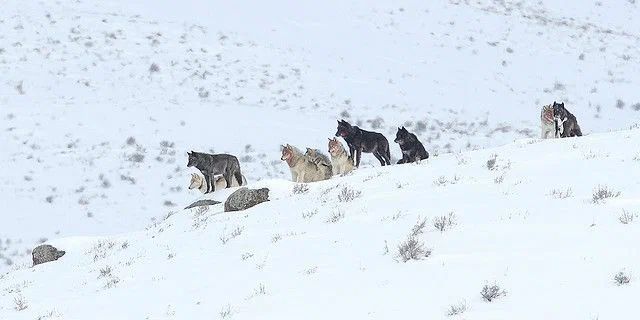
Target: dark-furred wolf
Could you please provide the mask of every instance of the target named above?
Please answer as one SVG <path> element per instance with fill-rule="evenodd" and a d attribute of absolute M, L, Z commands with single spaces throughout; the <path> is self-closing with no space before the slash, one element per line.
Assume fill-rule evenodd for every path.
<path fill-rule="evenodd" d="M 390 152 L 388 140 L 380 133 L 368 131 L 361 129 L 357 126 L 353 126 L 344 120 L 338 121 L 337 131 L 335 135 L 337 137 L 342 137 L 348 145 L 350 153 L 350 157 L 355 160 L 355 166 L 359 167 L 362 152 L 371 153 L 379 160 L 382 166 L 390 165 Z"/>
<path fill-rule="evenodd" d="M 238 159 L 235 156 L 227 154 L 210 154 L 191 151 L 187 153 L 188 155 L 188 162 L 187 167 L 195 167 L 204 175 L 206 182 L 206 194 L 215 190 L 214 175 L 221 174 L 224 178 L 226 182 L 226 188 L 230 188 L 233 184 L 231 179 L 236 179 L 238 185 L 242 185 L 242 176 Z"/>

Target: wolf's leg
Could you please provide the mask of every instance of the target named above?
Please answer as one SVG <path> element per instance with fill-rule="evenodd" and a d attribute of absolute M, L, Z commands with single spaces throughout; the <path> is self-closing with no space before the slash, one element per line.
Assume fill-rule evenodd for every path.
<path fill-rule="evenodd" d="M 361 151 L 360 149 L 356 149 L 355 152 L 355 165 L 358 169 L 359 167 L 359 166 L 361 158 Z"/>
<path fill-rule="evenodd" d="M 350 157 L 355 160 L 354 154 L 355 156 L 355 147 L 351 145 L 348 145 L 350 154 Z"/>
<path fill-rule="evenodd" d="M 238 182 L 238 186 L 242 186 L 243 184 L 242 174 L 241 174 L 240 170 L 236 170 L 234 174 L 236 179 Z"/>
<path fill-rule="evenodd" d="M 386 161 L 387 165 L 391 165 L 390 158 L 391 158 L 390 153 L 390 147 L 388 143 L 386 145 L 385 151 L 383 155 L 384 160 Z"/>
<path fill-rule="evenodd" d="M 203 173 L 203 174 L 205 178 L 206 185 L 206 187 L 207 185 L 205 194 L 211 192 L 212 181 L 211 181 L 212 179 L 209 173 Z M 215 188 L 215 186 L 212 187 Z"/>
<path fill-rule="evenodd" d="M 378 151 L 374 151 L 373 154 L 380 162 L 381 164 L 381 166 L 385 166 L 386 163 L 383 157 Z"/>
<path fill-rule="evenodd" d="M 226 182 L 226 188 L 231 188 L 232 186 L 232 174 L 228 171 L 224 173 L 223 176 Z"/>

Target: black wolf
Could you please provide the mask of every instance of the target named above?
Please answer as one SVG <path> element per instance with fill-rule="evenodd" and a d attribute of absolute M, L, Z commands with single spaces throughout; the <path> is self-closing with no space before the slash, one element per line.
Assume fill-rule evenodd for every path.
<path fill-rule="evenodd" d="M 235 156 L 227 154 L 210 154 L 191 151 L 188 155 L 188 162 L 187 167 L 196 167 L 204 176 L 207 184 L 205 193 L 215 191 L 214 179 L 212 178 L 217 174 L 222 174 L 226 182 L 226 188 L 230 188 L 232 185 L 232 178 L 236 178 L 238 185 L 242 185 L 242 176 L 238 159 Z"/>
<path fill-rule="evenodd" d="M 558 127 L 563 126 L 559 129 L 561 138 L 578 136 L 582 136 L 582 133 L 577 121 L 576 117 L 572 114 L 565 108 L 564 103 L 558 103 L 554 101 L 553 106 L 553 110 L 554 118 L 556 119 Z"/>
<path fill-rule="evenodd" d="M 346 142 L 349 148 L 351 158 L 355 160 L 355 166 L 359 167 L 361 155 L 362 152 L 371 153 L 379 160 L 382 166 L 390 165 L 390 152 L 388 140 L 380 133 L 363 130 L 356 126 L 352 126 L 347 122 L 343 120 L 338 121 L 337 131 L 335 135 L 337 137 L 342 137 Z"/>
<path fill-rule="evenodd" d="M 396 164 L 410 163 L 426 159 L 428 159 L 429 153 L 425 149 L 422 143 L 418 139 L 415 134 L 408 132 L 404 126 L 398 129 L 394 142 L 398 143 L 402 151 L 402 158 Z"/>

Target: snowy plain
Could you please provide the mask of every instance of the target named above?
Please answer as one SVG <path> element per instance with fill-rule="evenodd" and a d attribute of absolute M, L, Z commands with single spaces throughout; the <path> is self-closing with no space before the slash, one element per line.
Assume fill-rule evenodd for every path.
<path fill-rule="evenodd" d="M 638 127 L 640 121 L 639 8 L 634 2 L 515 1 L 327 1 L 303 4 L 291 1 L 73 1 L 6 1 L 0 13 L 0 126 L 2 130 L 0 256 L 0 319 L 34 319 L 49 313 L 62 319 L 112 318 L 216 318 L 228 304 L 235 318 L 344 317 L 387 319 L 402 314 L 443 318 L 447 307 L 465 299 L 470 309 L 460 317 L 470 319 L 589 319 L 628 318 L 636 283 L 618 287 L 611 282 L 615 271 L 637 269 L 635 224 L 623 225 L 617 221 L 623 210 L 633 215 L 638 212 Z M 279 147 L 283 143 L 323 149 L 342 118 L 393 138 L 397 125 L 416 133 L 434 157 L 424 164 L 378 168 L 374 157 L 365 156 L 363 168 L 351 176 L 311 185 L 308 194 L 293 195 L 287 166 L 280 160 Z M 180 210 L 201 195 L 186 189 L 192 170 L 186 168 L 186 152 L 190 150 L 237 154 L 251 187 L 269 186 L 273 201 L 238 215 L 219 214 L 219 207 L 202 212 Z M 453 212 L 458 219 L 456 227 L 442 233 L 431 230 L 420 237 L 434 251 L 428 259 L 403 263 L 394 262 L 395 251 L 420 216 L 428 220 Z M 538 142 L 540 106 L 562 100 L 578 118 L 586 138 Z M 69 255 L 56 263 L 30 268 L 30 250 L 41 241 L 62 246 Z M 508 291 L 503 300 L 485 304 L 477 295 L 484 281 L 497 281 Z M 621 191 L 621 196 L 596 205 L 588 201 L 599 184 Z M 361 197 L 345 204 L 335 200 L 345 186 L 362 192 Z M 240 226 L 242 235 L 223 245 L 219 239 Z M 554 200 L 549 192 L 571 189 L 572 197 Z M 30 307 L 17 311 L 15 298 L 23 297 Z M 337 224 L 324 222 L 336 212 L 345 214 Z M 498 169 L 489 170 L 485 164 L 496 153 Z M 397 144 L 391 143 L 393 159 L 401 155 Z M 223 200 L 228 190 L 213 195 Z"/>

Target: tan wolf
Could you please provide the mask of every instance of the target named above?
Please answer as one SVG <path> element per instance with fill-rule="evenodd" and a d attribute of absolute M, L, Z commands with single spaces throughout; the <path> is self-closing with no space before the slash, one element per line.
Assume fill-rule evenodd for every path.
<path fill-rule="evenodd" d="M 349 172 L 354 169 L 353 159 L 347 155 L 346 151 L 342 144 L 335 138 L 329 138 L 328 147 L 328 151 L 331 157 L 332 168 L 333 174 L 344 174 Z"/>
<path fill-rule="evenodd" d="M 296 148 L 288 144 L 282 146 L 282 153 L 281 160 L 286 161 L 291 171 L 293 182 L 304 183 L 326 180 L 326 176 L 318 167 L 318 166 Z"/>
<path fill-rule="evenodd" d="M 204 178 L 197 174 L 193 172 L 188 190 L 196 189 L 200 190 L 202 193 L 206 193 L 207 189 L 206 182 Z M 215 190 L 225 189 L 227 185 L 225 180 L 223 176 L 218 176 L 215 180 Z M 232 183 L 231 187 L 237 187 L 238 185 L 236 180 L 232 178 Z M 242 186 L 245 186 L 247 183 L 246 178 L 242 175 Z"/>

